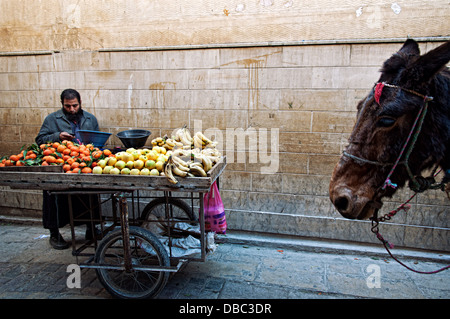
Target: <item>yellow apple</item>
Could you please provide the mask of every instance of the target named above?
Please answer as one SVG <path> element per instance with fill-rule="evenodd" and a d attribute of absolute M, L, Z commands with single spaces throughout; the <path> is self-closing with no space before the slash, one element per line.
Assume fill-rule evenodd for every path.
<path fill-rule="evenodd" d="M 139 160 L 135 160 L 133 164 L 133 167 L 140 170 L 141 169 L 143 168 L 145 163 L 142 160 L 138 159 Z"/>
<path fill-rule="evenodd" d="M 103 169 L 103 174 L 110 174 L 111 169 L 113 169 L 113 166 L 107 165 L 109 166 L 105 166 Z"/>
<path fill-rule="evenodd" d="M 129 148 L 125 151 L 130 154 L 137 149 L 134 148 Z"/>
<path fill-rule="evenodd" d="M 121 172 L 119 168 L 115 167 L 114 167 L 110 170 L 109 174 L 116 175 L 120 174 L 120 172 Z"/>
<path fill-rule="evenodd" d="M 124 168 L 126 165 L 126 163 L 122 160 L 118 160 L 115 164 L 114 166 L 120 170 Z"/>
<path fill-rule="evenodd" d="M 157 169 L 153 169 L 150 171 L 150 175 L 153 176 L 159 176 L 159 171 Z"/>
<path fill-rule="evenodd" d="M 158 157 L 159 154 L 155 151 L 153 150 L 151 151 L 146 155 L 149 160 L 153 160 L 156 161 Z"/>
<path fill-rule="evenodd" d="M 98 165 L 96 165 L 102 168 L 102 169 L 106 166 L 108 161 L 105 159 L 100 160 L 98 161 Z"/>
<path fill-rule="evenodd" d="M 137 160 L 141 154 L 140 153 L 138 150 L 134 150 L 131 154 L 132 154 L 134 160 Z"/>
<path fill-rule="evenodd" d="M 150 175 L 150 170 L 148 168 L 144 168 L 140 170 L 140 175 Z"/>
<path fill-rule="evenodd" d="M 140 175 L 140 170 L 136 168 L 132 168 L 134 169 L 131 169 L 129 174 L 132 175 Z"/>
<path fill-rule="evenodd" d="M 126 163 L 126 167 L 130 169 L 132 169 L 134 166 L 134 162 L 135 161 L 131 160 L 127 162 Z"/>
<path fill-rule="evenodd" d="M 108 162 L 107 160 L 107 165 L 110 166 L 114 166 L 118 160 L 116 157 L 109 157 Z"/>
<path fill-rule="evenodd" d="M 124 152 L 120 152 L 116 153 L 116 159 L 117 161 L 122 160 L 123 160 L 123 156 Z"/>
<path fill-rule="evenodd" d="M 120 172 L 120 174 L 125 175 L 129 175 L 130 173 L 130 169 L 127 167 L 123 168 Z"/>
<path fill-rule="evenodd" d="M 92 173 L 95 174 L 102 174 L 103 171 L 102 167 L 98 166 L 96 166 L 92 169 Z"/>
<path fill-rule="evenodd" d="M 157 161 L 156 164 L 155 168 L 159 171 L 160 171 L 160 172 L 164 170 L 164 162 L 160 161 Z"/>
<path fill-rule="evenodd" d="M 134 160 L 134 156 L 130 153 L 126 152 L 122 155 L 122 160 L 126 163 L 130 161 L 133 161 Z"/>
<path fill-rule="evenodd" d="M 166 159 L 165 155 L 161 154 L 160 154 L 157 159 L 157 161 L 166 162 L 167 159 Z"/>

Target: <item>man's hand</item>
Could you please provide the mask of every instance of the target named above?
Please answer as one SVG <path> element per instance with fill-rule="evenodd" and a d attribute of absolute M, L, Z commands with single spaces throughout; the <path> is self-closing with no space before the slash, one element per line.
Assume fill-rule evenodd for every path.
<path fill-rule="evenodd" d="M 71 141 L 74 137 L 75 136 L 67 132 L 61 132 L 59 136 L 61 141 L 66 140 L 67 140 Z"/>

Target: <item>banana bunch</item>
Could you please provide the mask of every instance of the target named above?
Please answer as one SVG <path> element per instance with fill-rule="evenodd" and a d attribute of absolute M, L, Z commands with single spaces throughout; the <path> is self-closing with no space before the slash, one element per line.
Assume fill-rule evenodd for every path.
<path fill-rule="evenodd" d="M 162 147 L 165 143 L 164 139 L 162 137 L 158 137 L 154 139 L 151 142 L 152 145 L 154 146 L 158 146 Z"/>
<path fill-rule="evenodd" d="M 208 147 L 213 148 L 215 148 L 217 144 L 217 142 L 214 142 L 206 137 L 203 133 L 199 131 L 200 132 L 195 133 L 195 134 L 193 138 L 194 148 L 200 149 L 204 149 Z"/>
<path fill-rule="evenodd" d="M 172 150 L 176 148 L 183 148 L 183 144 L 181 142 L 177 142 L 175 139 L 169 138 L 164 139 L 165 143 L 162 146 L 168 150 Z"/>
<path fill-rule="evenodd" d="M 184 177 L 206 177 L 208 173 L 212 168 L 219 160 L 221 156 L 212 156 L 202 153 L 198 150 L 191 151 L 180 149 L 176 149 L 169 158 L 166 164 L 164 172 L 169 181 L 174 184 L 178 183 L 178 182 L 175 176 Z"/>
<path fill-rule="evenodd" d="M 189 131 L 186 127 L 186 125 L 176 131 L 174 136 L 173 139 L 177 142 L 178 142 L 182 143 L 184 148 L 189 149 L 190 149 L 193 142 L 193 139 Z"/>

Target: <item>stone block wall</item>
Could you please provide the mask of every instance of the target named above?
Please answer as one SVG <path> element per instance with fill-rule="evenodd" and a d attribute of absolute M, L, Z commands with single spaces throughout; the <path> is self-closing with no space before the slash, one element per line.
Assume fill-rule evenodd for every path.
<path fill-rule="evenodd" d="M 101 129 L 114 134 L 124 129 L 141 128 L 152 131 L 150 138 L 167 134 L 186 123 L 193 133 L 197 128 L 216 138 L 229 163 L 221 181 L 221 192 L 226 209 L 229 228 L 233 229 L 362 242 L 377 242 L 368 222 L 344 220 L 333 208 L 328 198 L 328 185 L 332 170 L 340 155 L 355 121 L 356 105 L 378 79 L 381 63 L 400 48 L 401 43 L 374 44 L 307 45 L 131 51 L 68 51 L 45 54 L 0 56 L 0 155 L 16 153 L 22 145 L 32 143 L 45 116 L 60 108 L 59 93 L 68 86 L 80 90 L 83 108 L 97 116 Z M 394 222 L 382 226 L 383 235 L 399 246 L 444 250 L 450 250 L 448 216 L 450 204 L 442 192 L 430 191 L 415 198 L 410 213 L 396 216 Z M 37 191 L 9 190 L 6 186 L 1 193 L 0 214 L 16 214 L 40 216 L 41 194 Z M 409 197 L 410 191 L 402 191 L 385 206 L 386 211 Z M 441 43 L 426 42 L 419 44 L 425 52 Z M 119 139 L 113 135 L 108 142 L 107 147 L 121 146 Z"/>

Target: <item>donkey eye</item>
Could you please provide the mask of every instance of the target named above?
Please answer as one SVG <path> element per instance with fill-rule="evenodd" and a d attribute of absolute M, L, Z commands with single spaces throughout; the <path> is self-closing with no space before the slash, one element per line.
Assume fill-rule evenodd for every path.
<path fill-rule="evenodd" d="M 395 124 L 396 120 L 395 118 L 389 117 L 382 117 L 378 120 L 377 125 L 377 126 L 382 127 L 390 127 Z"/>

